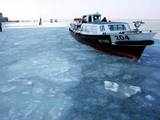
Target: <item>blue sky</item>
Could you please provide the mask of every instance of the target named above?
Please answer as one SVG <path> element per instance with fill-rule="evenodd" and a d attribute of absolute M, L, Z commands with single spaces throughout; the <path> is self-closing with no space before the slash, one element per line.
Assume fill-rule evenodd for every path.
<path fill-rule="evenodd" d="M 83 14 L 94 13 L 98 11 L 100 13 L 110 18 L 137 18 L 141 19 L 145 18 L 149 19 L 149 18 L 153 19 L 154 18 L 160 18 L 160 12 L 159 14 L 160 8 L 160 0 L 0 0 L 0 11 L 2 11 L 3 12 L 5 16 L 7 16 L 12 19 L 36 19 L 40 17 L 45 18 L 60 18 L 69 19 L 75 17 L 80 16 Z"/>

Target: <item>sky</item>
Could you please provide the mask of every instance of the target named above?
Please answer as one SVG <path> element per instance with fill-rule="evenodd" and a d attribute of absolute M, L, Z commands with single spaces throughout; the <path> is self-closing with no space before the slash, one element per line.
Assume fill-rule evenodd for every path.
<path fill-rule="evenodd" d="M 131 19 L 140 19 L 160 19 L 160 12 L 159 14 L 160 8 L 160 0 L 0 0 L 0 12 L 1 12 L 10 19 L 21 19 L 19 20 L 28 19 L 36 19 L 40 17 L 47 19 L 53 18 L 62 19 L 71 19 L 75 17 L 81 16 L 84 14 L 89 14 L 98 12 L 102 14 L 104 16 L 115 19 L 115 18 L 126 19 L 130 18 Z"/>

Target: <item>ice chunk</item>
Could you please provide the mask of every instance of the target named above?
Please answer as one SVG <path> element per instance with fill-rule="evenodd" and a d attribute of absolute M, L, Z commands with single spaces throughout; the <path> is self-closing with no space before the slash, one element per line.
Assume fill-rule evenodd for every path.
<path fill-rule="evenodd" d="M 32 103 L 28 103 L 28 106 L 25 107 L 23 111 L 24 117 L 25 119 L 29 117 L 37 108 L 38 104 Z"/>
<path fill-rule="evenodd" d="M 39 62 L 35 60 L 34 59 L 33 64 L 37 64 Z"/>
<path fill-rule="evenodd" d="M 33 90 L 35 94 L 43 94 L 44 92 L 45 91 L 41 88 L 34 88 Z"/>
<path fill-rule="evenodd" d="M 55 96 L 57 91 L 55 89 L 51 88 L 50 90 L 49 88 L 49 97 L 54 97 Z"/>
<path fill-rule="evenodd" d="M 136 86 L 126 86 L 124 89 L 124 95 L 127 97 L 131 97 L 133 95 L 138 94 L 136 93 L 141 92 L 141 88 Z"/>
<path fill-rule="evenodd" d="M 27 91 L 22 92 L 23 95 L 26 95 L 30 93 Z"/>
<path fill-rule="evenodd" d="M 112 92 L 114 92 L 119 95 L 116 96 L 131 97 L 131 96 L 136 94 L 140 92 L 141 92 L 141 88 L 137 86 L 128 85 L 124 84 L 120 83 L 122 84 L 117 84 L 116 82 L 106 81 L 104 81 L 104 85 L 106 90 L 108 90 Z"/>
<path fill-rule="evenodd" d="M 36 97 L 42 97 L 42 95 L 44 95 L 47 88 L 44 84 L 40 83 L 37 82 L 33 87 L 32 90 L 32 94 Z"/>
<path fill-rule="evenodd" d="M 27 84 L 28 85 L 32 85 L 33 84 L 32 81 L 28 81 Z"/>
<path fill-rule="evenodd" d="M 17 77 L 13 78 L 8 80 L 9 84 L 11 82 L 19 82 L 21 80 Z"/>
<path fill-rule="evenodd" d="M 109 91 L 117 92 L 119 87 L 119 85 L 117 83 L 108 81 L 104 81 L 106 91 L 107 90 L 111 90 Z"/>
<path fill-rule="evenodd" d="M 131 75 L 125 74 L 123 77 L 124 80 L 129 80 L 133 77 Z"/>
<path fill-rule="evenodd" d="M 3 86 L 0 88 L 0 92 L 5 93 L 9 92 L 15 89 L 17 87 L 15 86 Z"/>
<path fill-rule="evenodd" d="M 121 72 L 122 66 L 123 68 L 122 64 L 115 63 L 113 64 L 107 65 L 107 67 L 105 67 L 104 72 L 104 73 L 110 77 L 113 77 L 119 75 Z"/>
<path fill-rule="evenodd" d="M 150 101 L 154 101 L 156 99 L 150 95 L 147 95 L 144 97 Z"/>
<path fill-rule="evenodd" d="M 15 45 L 20 45 L 20 43 L 19 42 L 15 42 L 14 45 L 17 46 Z"/>

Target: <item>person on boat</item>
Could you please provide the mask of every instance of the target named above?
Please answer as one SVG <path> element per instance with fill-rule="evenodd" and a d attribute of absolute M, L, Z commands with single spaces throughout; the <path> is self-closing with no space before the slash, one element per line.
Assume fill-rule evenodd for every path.
<path fill-rule="evenodd" d="M 80 28 L 82 24 L 82 20 L 80 19 L 78 19 L 77 22 L 77 28 Z"/>
<path fill-rule="evenodd" d="M 86 16 L 83 16 L 82 21 L 82 23 L 87 23 L 87 19 Z"/>
<path fill-rule="evenodd" d="M 107 22 L 107 20 L 105 16 L 101 21 L 102 22 Z"/>
<path fill-rule="evenodd" d="M 40 18 L 39 22 L 39 26 L 42 25 L 42 18 Z"/>
<path fill-rule="evenodd" d="M 2 32 L 2 23 L 0 21 L 0 32 Z"/>

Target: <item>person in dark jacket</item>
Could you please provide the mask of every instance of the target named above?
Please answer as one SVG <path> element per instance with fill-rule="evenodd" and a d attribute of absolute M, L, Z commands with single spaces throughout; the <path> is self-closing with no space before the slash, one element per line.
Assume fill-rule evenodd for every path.
<path fill-rule="evenodd" d="M 2 32 L 2 23 L 0 21 L 0 32 Z"/>
<path fill-rule="evenodd" d="M 107 22 L 107 21 L 106 17 L 104 17 L 101 22 Z"/>
<path fill-rule="evenodd" d="M 39 26 L 42 25 L 42 18 L 40 18 L 39 22 Z"/>

